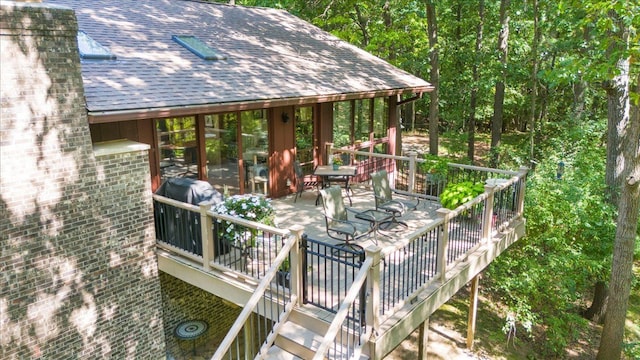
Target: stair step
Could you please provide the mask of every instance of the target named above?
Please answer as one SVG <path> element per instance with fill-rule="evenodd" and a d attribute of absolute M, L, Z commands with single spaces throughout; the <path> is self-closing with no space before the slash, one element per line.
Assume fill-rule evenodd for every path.
<path fill-rule="evenodd" d="M 293 358 L 291 359 L 309 359 L 313 358 L 323 339 L 323 336 L 311 330 L 292 321 L 286 321 L 280 330 L 273 347 L 268 351 L 271 352 L 274 347 L 280 347 L 284 352 L 288 352 Z M 347 349 L 340 346 L 338 348 L 334 349 L 338 354 Z M 369 360 L 368 356 L 361 354 L 358 360 Z M 331 352 L 329 356 L 331 357 Z"/>
<path fill-rule="evenodd" d="M 265 355 L 264 359 L 285 360 L 301 360 L 304 358 L 301 358 L 291 353 L 286 351 L 280 347 L 275 345 L 269 349 Z"/>
<path fill-rule="evenodd" d="M 313 357 L 322 340 L 322 336 L 309 330 L 306 328 L 291 321 L 288 321 L 283 325 L 275 342 L 276 345 L 297 356 L 304 359 L 308 359 Z"/>

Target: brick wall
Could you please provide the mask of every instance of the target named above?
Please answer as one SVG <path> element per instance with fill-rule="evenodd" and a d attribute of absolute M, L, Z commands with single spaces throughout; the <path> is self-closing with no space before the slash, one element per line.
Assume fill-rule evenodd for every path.
<path fill-rule="evenodd" d="M 197 339 L 195 345 L 199 356 L 207 359 L 211 357 L 241 312 L 242 308 L 225 301 L 218 297 L 206 291 L 191 285 L 170 275 L 160 272 L 160 277 L 163 291 L 162 292 L 164 315 L 164 329 L 167 342 L 167 352 L 180 359 L 191 351 L 193 345 L 191 341 L 181 341 L 176 339 L 174 335 L 175 328 L 181 321 L 198 319 L 206 321 L 209 325 L 207 332 L 201 337 Z"/>
<path fill-rule="evenodd" d="M 159 279 L 154 249 L 152 208 L 147 151 L 115 152 L 94 156 L 85 112 L 79 59 L 76 44 L 76 21 L 73 11 L 39 4 L 21 4 L 3 3 L 0 7 L 0 229 L 0 359 L 25 359 L 116 358 L 157 359 L 165 356 L 165 342 Z"/>

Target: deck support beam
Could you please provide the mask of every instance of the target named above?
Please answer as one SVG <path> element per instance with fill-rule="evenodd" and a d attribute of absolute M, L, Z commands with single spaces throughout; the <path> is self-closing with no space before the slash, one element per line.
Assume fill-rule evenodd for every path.
<path fill-rule="evenodd" d="M 479 278 L 480 275 L 478 273 L 471 281 L 470 299 L 469 312 L 468 322 L 467 337 L 467 349 L 472 349 L 474 340 L 476 324 L 477 307 Z"/>
<path fill-rule="evenodd" d="M 427 359 L 428 355 L 428 334 L 430 318 L 429 317 L 423 322 L 422 322 L 419 328 L 419 336 L 418 355 L 418 359 L 421 360 Z"/>

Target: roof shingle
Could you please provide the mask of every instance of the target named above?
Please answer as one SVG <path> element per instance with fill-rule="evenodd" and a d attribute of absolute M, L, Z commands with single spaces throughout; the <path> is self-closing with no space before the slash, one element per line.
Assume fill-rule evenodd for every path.
<path fill-rule="evenodd" d="M 79 27 L 117 56 L 117 60 L 82 60 L 82 69 L 87 107 L 90 112 L 106 112 L 139 109 L 165 108 L 250 101 L 330 96 L 342 94 L 414 89 L 420 92 L 430 89 L 430 84 L 282 10 L 191 1 L 147 0 L 90 0 L 86 1 L 62 0 L 47 0 L 45 2 L 68 6 L 76 11 Z M 227 60 L 204 60 L 172 40 L 172 35 L 194 35 L 225 56 Z"/>

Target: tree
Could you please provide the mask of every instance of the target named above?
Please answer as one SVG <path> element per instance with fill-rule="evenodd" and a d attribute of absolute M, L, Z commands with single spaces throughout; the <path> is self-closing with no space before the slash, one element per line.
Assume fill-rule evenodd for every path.
<path fill-rule="evenodd" d="M 434 86 L 434 90 L 430 93 L 429 114 L 429 138 L 430 142 L 429 147 L 430 154 L 434 155 L 438 155 L 438 127 L 439 123 L 438 114 L 439 73 L 438 44 L 437 33 L 436 6 L 434 2 L 430 0 L 428 0 L 426 6 L 429 44 L 430 50 L 430 83 Z"/>
<path fill-rule="evenodd" d="M 614 250 L 610 284 L 610 294 L 597 359 L 617 359 L 621 357 L 624 329 L 633 272 L 633 257 L 638 226 L 640 201 L 640 98 L 640 73 L 637 78 L 637 91 L 633 109 L 633 117 L 621 130 L 621 141 L 624 147 L 622 158 L 624 165 L 624 180 L 621 186 L 621 193 Z"/>
<path fill-rule="evenodd" d="M 502 132 L 505 90 L 507 67 L 508 44 L 509 32 L 509 12 L 510 0 L 501 0 L 500 7 L 500 19 L 501 27 L 498 39 L 498 49 L 501 66 L 500 73 L 500 77 L 495 86 L 494 111 L 491 128 L 491 147 L 492 153 L 491 166 L 497 167 L 499 160 L 499 154 L 498 149 L 500 145 Z"/>
<path fill-rule="evenodd" d="M 479 0 L 478 9 L 479 18 L 476 30 L 476 36 L 474 60 L 472 69 L 473 77 L 473 83 L 470 98 L 470 114 L 468 124 L 468 151 L 467 155 L 473 165 L 475 156 L 475 139 L 476 117 L 476 113 L 479 83 L 480 77 L 479 73 L 480 61 L 480 54 L 482 47 L 484 16 L 484 0 Z"/>
<path fill-rule="evenodd" d="M 628 49 L 629 41 L 629 28 L 615 11 L 611 10 L 610 14 L 614 28 L 611 32 L 611 41 L 607 49 L 607 54 L 614 59 L 618 59 L 615 66 L 617 73 L 612 80 L 602 83 L 607 95 L 608 113 L 607 160 L 606 181 L 608 187 L 608 195 L 613 206 L 618 203 L 620 189 L 622 182 L 622 172 L 624 165 L 622 161 L 621 141 L 622 129 L 629 120 L 629 71 L 630 61 L 628 57 L 619 55 Z"/>
<path fill-rule="evenodd" d="M 538 72 L 538 44 L 539 44 L 541 35 L 538 23 L 539 14 L 538 9 L 538 0 L 533 0 L 534 16 L 534 28 L 533 33 L 534 33 L 531 50 L 532 65 L 531 80 L 531 110 L 529 115 L 530 147 L 530 160 L 533 161 L 534 157 L 534 142 L 536 111 Z"/>

